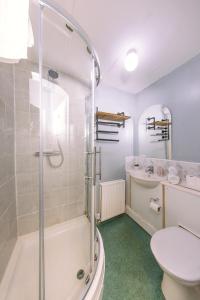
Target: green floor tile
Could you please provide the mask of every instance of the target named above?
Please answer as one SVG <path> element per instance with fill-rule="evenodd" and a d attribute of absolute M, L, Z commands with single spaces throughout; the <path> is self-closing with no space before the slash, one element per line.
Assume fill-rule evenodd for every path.
<path fill-rule="evenodd" d="M 105 222 L 99 225 L 99 229 L 101 233 L 104 243 L 106 262 L 106 268 L 103 300 L 164 300 L 160 287 L 162 279 L 162 272 L 155 260 L 150 249 L 150 236 L 128 216 L 124 214 L 124 215 Z"/>

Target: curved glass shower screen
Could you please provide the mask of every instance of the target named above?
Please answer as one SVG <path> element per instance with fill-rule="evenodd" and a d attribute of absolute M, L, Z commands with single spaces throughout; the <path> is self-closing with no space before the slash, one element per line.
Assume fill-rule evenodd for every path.
<path fill-rule="evenodd" d="M 94 173 L 93 137 L 94 127 L 94 87 L 96 80 L 94 58 L 86 41 L 73 27 L 70 22 L 54 9 L 45 5 L 41 9 L 41 23 L 40 74 L 32 73 L 32 80 L 33 89 L 41 91 L 41 101 L 35 104 L 40 109 L 40 150 L 38 154 L 40 161 L 40 279 L 40 299 L 55 300 L 82 299 L 86 293 L 95 273 L 95 255 L 99 251 L 95 236 L 94 201 L 94 190 L 95 186 Z"/>

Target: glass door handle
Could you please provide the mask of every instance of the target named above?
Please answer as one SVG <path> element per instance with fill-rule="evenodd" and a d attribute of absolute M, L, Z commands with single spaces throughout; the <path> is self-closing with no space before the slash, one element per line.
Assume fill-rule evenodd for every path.
<path fill-rule="evenodd" d="M 95 174 L 97 175 L 95 176 L 99 176 L 99 180 L 101 180 L 102 176 L 102 154 L 101 147 L 99 147 L 99 150 L 95 153 L 99 154 L 99 172 Z"/>
<path fill-rule="evenodd" d="M 101 172 L 102 162 L 102 153 L 101 148 L 100 146 L 98 152 L 96 147 L 95 145 L 94 150 L 94 177 L 93 184 L 96 185 L 96 177 L 99 176 L 100 181 L 102 177 L 102 170 Z M 97 154 L 99 154 L 99 171 L 97 174 L 96 162 L 97 164 Z"/>
<path fill-rule="evenodd" d="M 93 184 L 95 187 L 96 183 L 96 157 L 97 151 L 96 146 L 94 146 L 94 150 L 93 155 L 94 153 L 94 157 L 93 164 L 94 162 L 93 173 Z"/>

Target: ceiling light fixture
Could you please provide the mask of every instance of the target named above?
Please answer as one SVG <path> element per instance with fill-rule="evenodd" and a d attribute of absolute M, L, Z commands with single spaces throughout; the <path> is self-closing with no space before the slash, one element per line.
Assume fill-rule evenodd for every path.
<path fill-rule="evenodd" d="M 124 64 L 125 68 L 128 72 L 132 72 L 133 71 L 137 68 L 139 59 L 138 60 L 138 55 L 135 49 L 132 49 L 127 52 L 124 60 Z"/>

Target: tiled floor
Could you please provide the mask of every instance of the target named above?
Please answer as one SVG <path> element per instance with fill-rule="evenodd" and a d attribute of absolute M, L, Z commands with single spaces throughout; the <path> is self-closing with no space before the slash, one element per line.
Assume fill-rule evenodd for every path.
<path fill-rule="evenodd" d="M 150 236 L 128 216 L 124 214 L 121 216 L 102 223 L 99 228 L 103 238 L 106 258 L 106 266 L 105 283 L 103 300 L 164 300 L 160 287 L 162 278 L 162 273 L 153 256 L 150 249 Z"/>

